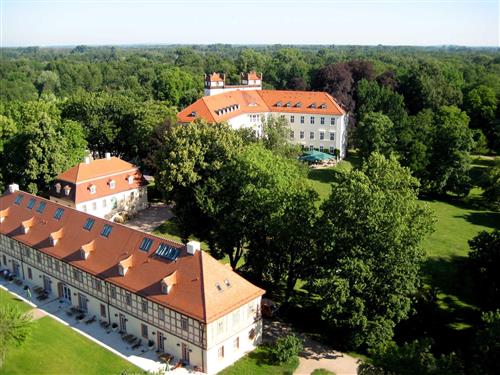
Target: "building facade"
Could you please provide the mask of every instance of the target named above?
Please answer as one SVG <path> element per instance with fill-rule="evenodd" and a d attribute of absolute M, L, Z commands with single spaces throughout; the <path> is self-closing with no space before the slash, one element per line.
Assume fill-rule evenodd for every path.
<path fill-rule="evenodd" d="M 15 185 L 11 185 L 10 192 L 0 197 L 0 269 L 7 269 L 29 286 L 44 288 L 50 298 L 64 301 L 68 306 L 76 306 L 88 316 L 107 322 L 118 331 L 135 335 L 142 340 L 143 345 L 160 352 L 166 352 L 206 373 L 213 374 L 230 365 L 261 342 L 262 322 L 260 312 L 260 300 L 265 291 L 256 287 L 200 249 L 198 243 L 193 241 L 184 245 L 138 231 L 18 190 Z"/>
<path fill-rule="evenodd" d="M 57 176 L 50 188 L 50 199 L 65 206 L 74 208 L 80 211 L 87 212 L 99 217 L 111 220 L 121 213 L 132 214 L 147 207 L 148 203 L 146 181 L 138 168 L 132 164 L 106 153 L 105 158 L 92 160 L 88 157 L 81 163 Z"/>
<path fill-rule="evenodd" d="M 292 91 L 278 90 L 261 90 L 262 77 L 252 72 L 242 78 L 242 82 L 258 84 L 258 90 L 249 85 L 227 87 L 224 84 L 224 76 L 216 73 L 205 77 L 206 95 L 177 114 L 177 118 L 180 123 L 188 123 L 198 119 L 202 119 L 208 122 L 227 122 L 233 129 L 250 128 L 259 136 L 263 136 L 263 121 L 272 116 L 286 119 L 290 129 L 289 139 L 292 144 L 297 144 L 308 150 L 313 149 L 333 154 L 338 150 L 341 158 L 345 157 L 347 148 L 347 115 L 337 102 L 328 94 L 324 92 Z"/>

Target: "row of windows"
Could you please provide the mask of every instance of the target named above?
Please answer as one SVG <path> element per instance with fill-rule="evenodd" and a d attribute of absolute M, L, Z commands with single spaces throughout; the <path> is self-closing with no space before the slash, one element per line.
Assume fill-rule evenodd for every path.
<path fill-rule="evenodd" d="M 6 248 L 10 247 L 14 252 L 17 247 L 26 258 L 26 260 L 34 258 L 31 262 L 39 267 L 48 268 L 54 275 L 58 275 L 63 280 L 67 280 L 71 283 L 79 282 L 81 287 L 86 288 L 93 294 L 103 297 L 104 281 L 101 280 L 72 267 L 68 264 L 57 260 L 53 261 L 51 257 L 41 253 L 8 238 L 2 234 L 0 243 Z M 170 326 L 170 329 L 179 333 L 184 332 L 194 341 L 199 342 L 203 339 L 203 333 L 199 330 L 203 326 L 198 324 L 198 330 L 194 324 L 189 325 L 189 319 L 174 311 L 168 310 L 168 318 L 164 307 L 157 305 L 156 318 L 153 314 L 154 312 L 154 304 L 147 300 L 135 295 L 135 299 L 139 299 L 138 310 L 138 317 L 141 316 L 151 322 L 156 321 L 164 322 L 165 327 Z M 116 301 L 118 307 L 122 302 L 128 307 L 127 310 L 135 310 L 134 296 L 129 292 L 117 287 L 113 285 L 109 285 L 110 293 L 110 297 Z M 121 293 L 117 294 L 117 289 L 120 289 Z M 31 274 L 31 267 L 27 272 Z M 4 258 L 4 263 L 6 263 L 5 255 Z"/>
<path fill-rule="evenodd" d="M 329 139 L 330 141 L 334 141 L 335 139 L 335 134 L 334 132 L 330 132 L 329 135 Z M 321 131 L 320 133 L 319 131 L 319 139 L 321 140 L 325 140 L 325 132 Z M 304 139 L 305 137 L 305 133 L 304 131 L 300 131 L 299 134 L 299 139 Z M 309 139 L 314 140 L 315 138 L 315 132 L 310 132 L 309 135 Z M 290 131 L 290 139 L 295 139 L 295 131 L 291 130 L 293 131 Z"/>
<path fill-rule="evenodd" d="M 315 124 L 315 118 L 314 116 L 310 116 L 309 123 L 311 124 Z M 300 116 L 300 123 L 303 124 L 305 123 L 305 116 Z M 320 117 L 320 124 L 323 125 L 325 124 L 325 117 Z M 331 117 L 330 121 L 330 125 L 335 125 L 335 118 L 333 117 Z M 290 123 L 295 123 L 295 116 L 293 115 L 291 116 L 290 117 Z"/>
<path fill-rule="evenodd" d="M 143 193 L 135 192 L 130 192 L 128 196 L 129 201 L 133 202 L 134 198 L 138 198 Z M 113 198 L 109 199 L 112 209 L 116 209 L 118 207 L 118 203 L 119 203 L 116 197 L 111 197 Z M 91 203 L 90 210 L 94 211 L 98 210 L 98 203 L 99 202 L 95 201 Z M 102 207 L 105 208 L 108 206 L 108 199 L 104 198 L 103 200 L 102 198 Z M 84 212 L 88 212 L 88 208 L 86 204 L 82 204 L 81 208 Z M 126 197 L 122 198 L 125 200 Z M 122 202 L 120 199 L 120 203 Z"/>
<path fill-rule="evenodd" d="M 110 180 L 108 183 L 109 188 L 111 189 L 115 189 L 116 185 L 116 181 L 114 180 Z M 97 189 L 96 185 L 92 184 L 89 187 L 90 192 L 91 194 L 95 194 L 97 190 Z M 134 176 L 128 176 L 127 179 L 127 181 L 129 185 L 133 184 L 134 180 Z M 59 194 L 60 188 L 60 186 L 58 190 L 57 184 L 56 186 L 56 190 Z"/>

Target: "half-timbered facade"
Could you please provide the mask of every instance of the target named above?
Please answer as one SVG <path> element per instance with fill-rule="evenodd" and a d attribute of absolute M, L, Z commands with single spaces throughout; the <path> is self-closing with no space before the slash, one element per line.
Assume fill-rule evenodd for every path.
<path fill-rule="evenodd" d="M 27 285 L 43 287 L 52 299 L 58 299 L 78 308 L 86 314 L 107 322 L 122 332 L 133 334 L 160 352 L 166 352 L 208 373 L 215 373 L 229 365 L 260 343 L 262 331 L 260 300 L 264 291 L 250 283 L 200 249 L 196 241 L 184 245 L 135 230 L 18 190 L 15 185 L 10 185 L 10 192 L 0 196 L 0 269 L 8 269 Z"/>

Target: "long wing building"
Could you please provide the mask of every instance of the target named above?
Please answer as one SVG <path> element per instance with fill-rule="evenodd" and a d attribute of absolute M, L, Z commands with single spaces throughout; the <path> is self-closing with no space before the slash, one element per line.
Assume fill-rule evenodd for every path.
<path fill-rule="evenodd" d="M 129 228 L 55 202 L 18 190 L 17 185 L 9 185 L 9 191 L 0 197 L 0 269 L 7 270 L 26 285 L 45 289 L 50 298 L 60 301 L 113 326 L 123 334 L 132 334 L 159 352 L 166 352 L 206 373 L 213 374 L 228 366 L 260 343 L 262 332 L 262 321 L 260 313 L 260 301 L 264 292 L 200 249 L 199 243 L 193 241 L 185 245 Z"/>
<path fill-rule="evenodd" d="M 270 116 L 279 116 L 285 118 L 290 128 L 289 138 L 291 143 L 300 145 L 305 149 L 334 153 L 335 149 L 339 150 L 341 159 L 345 156 L 347 145 L 347 114 L 330 94 L 323 92 L 275 90 L 262 90 L 262 76 L 252 72 L 242 76 L 241 85 L 231 86 L 225 85 L 225 75 L 215 73 L 205 76 L 205 96 L 190 105 L 177 114 L 177 118 L 180 123 L 188 123 L 198 119 L 202 119 L 208 122 L 227 122 L 233 129 L 249 128 L 253 129 L 259 137 L 263 135 L 263 120 Z"/>

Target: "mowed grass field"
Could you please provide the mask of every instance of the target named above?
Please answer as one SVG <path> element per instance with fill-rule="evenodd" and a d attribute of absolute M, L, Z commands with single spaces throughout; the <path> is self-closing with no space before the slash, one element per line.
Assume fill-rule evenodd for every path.
<path fill-rule="evenodd" d="M 79 374 L 83 375 L 120 374 L 125 371 L 138 374 L 142 371 L 122 358 L 114 354 L 59 322 L 49 317 L 44 317 L 33 322 L 32 334 L 21 347 L 9 347 L 4 364 L 0 369 L 0 374 L 11 375 L 41 374 L 52 375 L 60 375 Z M 0 289 L 0 305 L 12 304 L 17 306 L 21 311 L 26 312 L 32 309 L 29 305 L 18 299 L 11 294 Z"/>

